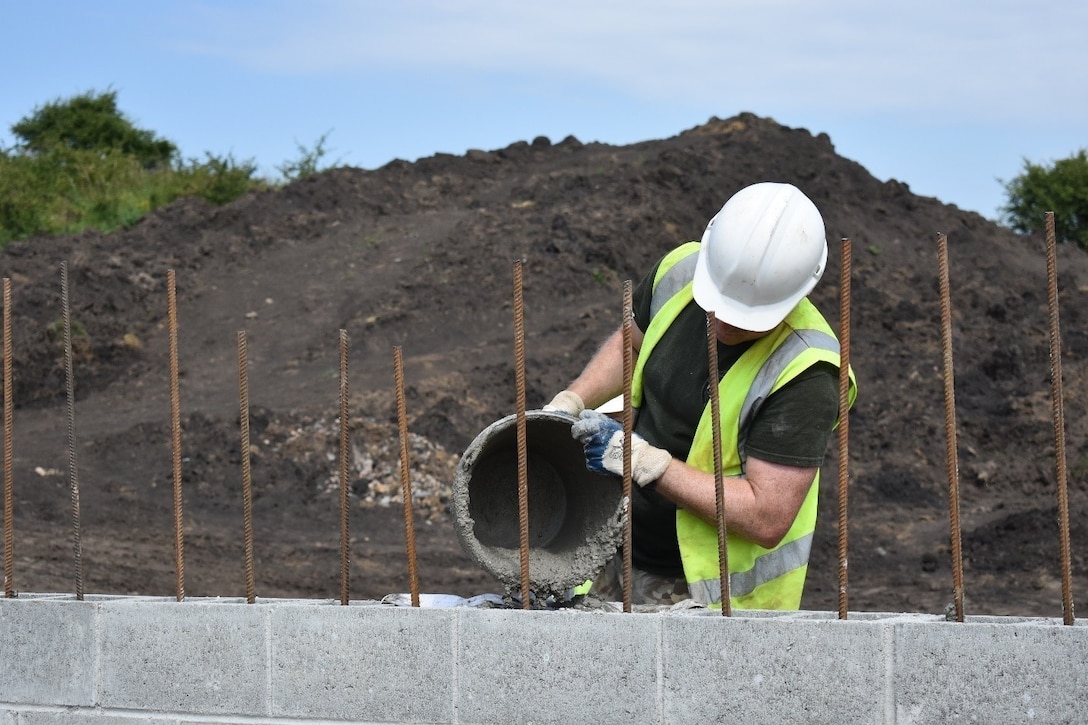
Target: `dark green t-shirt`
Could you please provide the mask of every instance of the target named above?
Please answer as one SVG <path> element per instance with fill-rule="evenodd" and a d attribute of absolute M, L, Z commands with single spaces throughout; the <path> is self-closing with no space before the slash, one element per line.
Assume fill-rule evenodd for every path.
<path fill-rule="evenodd" d="M 653 445 L 667 449 L 675 457 L 685 461 L 699 420 L 710 396 L 705 312 L 692 301 L 668 328 L 647 361 L 643 371 L 643 399 L 634 430 Z M 746 446 L 747 455 L 769 462 L 802 467 L 821 466 L 838 412 L 838 368 L 828 363 L 817 363 L 768 397 L 759 409 L 750 426 Z M 682 576 L 683 572 L 676 536 L 676 505 L 654 492 L 635 487 L 633 495 L 632 562 L 637 568 L 663 575 Z M 649 323 L 652 283 L 657 271 L 657 264 L 633 292 L 633 311 L 636 324 L 645 332 Z M 718 344 L 719 379 L 753 343 L 737 345 Z"/>

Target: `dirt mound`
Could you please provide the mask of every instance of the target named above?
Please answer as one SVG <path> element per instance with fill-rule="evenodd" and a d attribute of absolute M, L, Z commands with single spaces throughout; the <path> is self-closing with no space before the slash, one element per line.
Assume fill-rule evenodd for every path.
<path fill-rule="evenodd" d="M 540 138 L 495 150 L 394 162 L 374 171 L 340 168 L 215 209 L 193 199 L 176 203 L 115 234 L 36 239 L 9 245 L 0 262 L 13 287 L 15 551 L 17 587 L 29 591 L 73 591 L 59 265 L 68 264 L 76 382 L 75 449 L 82 501 L 86 591 L 172 594 L 174 584 L 166 279 L 173 269 L 177 287 L 188 594 L 237 596 L 243 589 L 237 333 L 245 331 L 252 427 L 258 596 L 335 597 L 339 593 L 338 464 L 339 330 L 348 331 L 352 444 L 352 597 L 376 597 L 408 587 L 399 494 L 393 348 L 403 350 L 418 522 L 421 587 L 426 591 L 475 595 L 498 586 L 460 550 L 445 508 L 455 457 L 483 427 L 515 409 L 512 263 L 524 260 L 527 400 L 539 406 L 574 376 L 618 319 L 624 280 L 636 280 L 658 256 L 680 242 L 699 237 L 706 222 L 735 190 L 759 180 L 784 180 L 800 186 L 823 211 L 829 239 L 853 241 L 851 351 L 861 393 L 850 419 L 850 605 L 852 609 L 942 611 L 952 599 L 936 234 L 948 234 L 967 611 L 1060 616 L 1061 602 L 1044 246 L 972 214 L 874 177 L 836 152 L 829 138 L 747 114 L 711 121 L 671 138 L 624 146 Z M 1073 551 L 1084 549 L 1088 447 L 1085 412 L 1088 333 L 1083 317 L 1088 255 L 1063 245 L 1058 258 Z M 831 449 L 827 469 L 805 608 L 837 609 L 837 450 Z M 812 299 L 837 327 L 840 251 L 833 243 L 827 273 Z M 1084 581 L 1085 560 L 1074 556 L 1074 582 Z"/>

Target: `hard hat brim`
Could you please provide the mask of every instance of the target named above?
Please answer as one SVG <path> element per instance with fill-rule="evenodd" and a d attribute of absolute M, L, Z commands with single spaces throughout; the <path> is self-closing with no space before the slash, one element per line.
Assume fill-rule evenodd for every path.
<path fill-rule="evenodd" d="M 695 302 L 705 311 L 714 311 L 716 319 L 739 329 L 754 332 L 768 332 L 778 326 L 793 309 L 815 286 L 826 263 L 827 250 L 825 245 L 822 261 L 819 265 L 820 274 L 814 275 L 809 284 L 790 297 L 774 304 L 758 306 L 742 305 L 732 298 L 722 293 L 710 275 L 706 261 L 707 245 L 703 244 L 700 248 L 692 282 L 692 291 Z"/>

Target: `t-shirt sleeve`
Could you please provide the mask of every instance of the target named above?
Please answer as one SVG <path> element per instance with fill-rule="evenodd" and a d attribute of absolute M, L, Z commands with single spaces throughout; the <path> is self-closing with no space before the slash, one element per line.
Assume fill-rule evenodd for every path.
<path fill-rule="evenodd" d="M 801 467 L 816 467 L 822 464 L 838 414 L 838 370 L 833 364 L 821 362 L 814 365 L 768 397 L 757 413 L 750 427 L 746 447 L 748 455 L 768 462 Z"/>
<path fill-rule="evenodd" d="M 632 312 L 635 323 L 641 331 L 646 332 L 650 321 L 650 313 L 653 290 L 653 283 L 662 260 L 659 260 L 640 281 L 632 293 Z"/>

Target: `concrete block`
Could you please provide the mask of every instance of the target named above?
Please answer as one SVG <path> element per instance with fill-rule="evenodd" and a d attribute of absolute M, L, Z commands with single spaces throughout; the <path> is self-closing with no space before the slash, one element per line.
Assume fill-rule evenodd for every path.
<path fill-rule="evenodd" d="M 954 721 L 1063 723 L 1088 722 L 1088 627 L 1044 624 L 1034 626 L 951 622 L 935 625 L 896 624 L 894 632 L 895 708 L 898 723 L 921 723 Z"/>
<path fill-rule="evenodd" d="M 540 613 L 515 610 L 460 610 L 458 672 L 457 721 L 467 723 L 537 723 L 571 722 L 602 723 L 662 722 L 657 703 L 658 642 L 661 618 L 655 615 L 631 614 L 604 614 L 568 611 Z"/>
<path fill-rule="evenodd" d="M 20 714 L 18 725 L 178 725 L 177 719 L 145 714 L 126 714 L 104 713 L 90 709 L 84 710 L 36 711 L 25 711 Z"/>
<path fill-rule="evenodd" d="M 453 647 L 455 611 L 379 606 L 277 606 L 271 616 L 271 685 L 274 716 L 378 722 L 453 723 L 453 699 L 456 664 Z"/>
<path fill-rule="evenodd" d="M 14 712 L 6 709 L 0 704 L 0 725 L 16 725 Z"/>
<path fill-rule="evenodd" d="M 122 601 L 100 603 L 99 617 L 101 634 L 98 698 L 99 707 L 182 712 L 197 714 L 244 714 L 260 716 L 268 714 L 268 653 L 266 637 L 268 607 L 260 605 L 222 604 L 180 602 Z"/>
<path fill-rule="evenodd" d="M 725 618 L 718 613 L 713 617 L 669 617 L 663 621 L 663 722 L 784 722 L 882 723 L 882 695 L 885 688 L 881 625 L 874 623 L 735 617 Z"/>
<path fill-rule="evenodd" d="M 70 705 L 87 705 L 94 701 L 95 605 L 87 602 L 54 600 L 44 607 L 40 601 L 2 598 L 0 602 L 0 701 L 12 703 Z"/>

